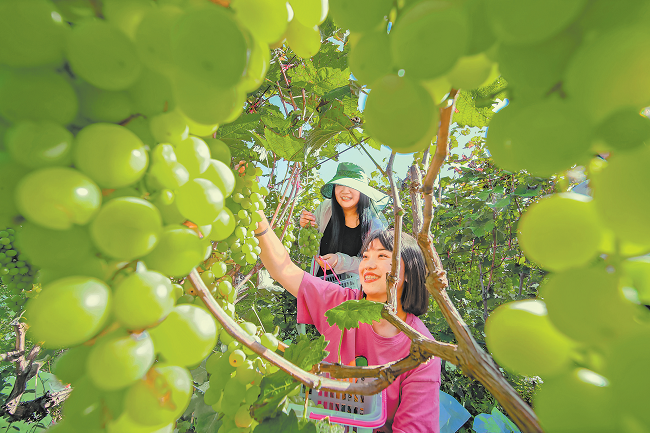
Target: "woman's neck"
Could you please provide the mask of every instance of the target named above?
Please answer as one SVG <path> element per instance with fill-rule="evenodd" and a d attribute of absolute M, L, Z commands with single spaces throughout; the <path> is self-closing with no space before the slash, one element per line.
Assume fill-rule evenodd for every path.
<path fill-rule="evenodd" d="M 356 208 L 352 208 L 348 209 L 342 209 L 344 214 L 345 224 L 347 227 L 354 228 L 358 226 L 360 222 L 358 214 Z"/>
<path fill-rule="evenodd" d="M 373 322 L 372 325 L 374 332 L 383 337 L 389 338 L 398 335 L 401 331 L 385 319 L 382 318 L 380 322 Z M 406 322 L 407 313 L 402 310 L 401 305 L 398 305 L 397 315 L 402 321 Z"/>

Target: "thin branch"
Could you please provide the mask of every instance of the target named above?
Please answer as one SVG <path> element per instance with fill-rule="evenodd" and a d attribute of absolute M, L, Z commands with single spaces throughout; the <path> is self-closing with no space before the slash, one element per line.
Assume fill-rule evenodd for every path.
<path fill-rule="evenodd" d="M 449 131 L 458 91 L 452 90 L 450 95 L 454 98 L 448 107 L 441 109 L 441 121 L 438 133 L 436 152 L 427 173 L 422 189 L 425 201 L 423 226 L 418 236 L 418 242 L 424 254 L 429 273 L 426 284 L 427 289 L 439 306 L 442 313 L 458 341 L 457 353 L 458 363 L 464 373 L 469 377 L 480 381 L 504 408 L 523 433 L 533 432 L 541 433 L 542 429 L 535 414 L 503 376 L 492 359 L 475 340 L 470 330 L 448 296 L 446 289 L 449 285 L 439 257 L 434 247 L 430 229 L 433 213 L 433 184 L 449 151 Z"/>
<path fill-rule="evenodd" d="M 387 304 L 393 313 L 397 313 L 397 287 L 399 282 L 399 278 L 401 265 L 401 239 L 403 210 L 394 177 L 393 168 L 396 152 L 392 151 L 387 167 L 387 172 L 390 182 L 393 199 L 393 204 L 395 220 L 394 231 L 394 241 L 392 257 L 391 271 L 387 278 Z"/>
<path fill-rule="evenodd" d="M 310 388 L 334 392 L 363 395 L 374 395 L 389 386 L 391 382 L 388 377 L 380 377 L 376 380 L 356 383 L 325 378 L 311 373 L 306 372 L 259 343 L 239 326 L 233 319 L 228 316 L 214 299 L 203 282 L 198 272 L 195 268 L 188 277 L 207 308 L 227 332 L 242 344 L 246 346 L 261 357 L 272 363 L 298 381 Z"/>

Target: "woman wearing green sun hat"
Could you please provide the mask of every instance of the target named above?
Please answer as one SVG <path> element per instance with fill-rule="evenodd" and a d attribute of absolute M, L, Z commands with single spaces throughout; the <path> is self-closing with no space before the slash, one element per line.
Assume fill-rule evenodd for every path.
<path fill-rule="evenodd" d="M 321 241 L 319 253 L 322 259 L 319 263 L 321 267 L 326 266 L 323 260 L 338 274 L 349 273 L 357 274 L 360 260 L 358 256 L 366 236 L 373 231 L 383 229 L 387 226 L 385 218 L 378 211 L 387 204 L 389 197 L 385 194 L 369 186 L 369 180 L 362 168 L 352 163 L 343 162 L 338 165 L 336 175 L 321 188 L 321 193 L 325 199 L 313 213 L 303 210 L 300 219 L 300 224 L 302 228 L 309 224 L 316 226 L 323 235 Z M 319 269 L 317 275 L 323 275 L 322 269 Z"/>

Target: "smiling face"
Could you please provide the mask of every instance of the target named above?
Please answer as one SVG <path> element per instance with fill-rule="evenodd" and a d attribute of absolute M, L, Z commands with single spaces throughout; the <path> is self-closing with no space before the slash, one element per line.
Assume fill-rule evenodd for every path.
<path fill-rule="evenodd" d="M 334 187 L 334 194 L 337 201 L 343 210 L 356 209 L 360 196 L 360 192 L 354 189 L 349 187 L 336 184 Z"/>
<path fill-rule="evenodd" d="M 391 270 L 392 258 L 392 251 L 386 249 L 382 244 L 379 239 L 374 239 L 363 253 L 362 259 L 359 268 L 359 273 L 363 290 L 368 300 L 379 302 L 386 302 L 387 297 L 386 290 L 386 279 Z M 397 297 L 398 303 L 401 303 L 401 297 L 403 286 L 405 270 L 405 265 L 403 259 L 400 260 L 400 272 L 397 290 Z"/>

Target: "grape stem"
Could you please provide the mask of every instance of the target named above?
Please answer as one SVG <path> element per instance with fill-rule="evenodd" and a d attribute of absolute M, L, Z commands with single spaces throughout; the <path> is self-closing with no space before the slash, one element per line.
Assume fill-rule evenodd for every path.
<path fill-rule="evenodd" d="M 62 403 L 68 396 L 72 390 L 70 387 L 58 392 L 52 393 L 48 392 L 36 399 L 26 402 L 21 402 L 21 398 L 26 391 L 28 381 L 38 373 L 42 363 L 35 360 L 41 349 L 41 345 L 34 345 L 27 354 L 25 347 L 25 334 L 28 326 L 17 319 L 12 322 L 16 336 L 14 350 L 0 355 L 0 361 L 12 362 L 16 364 L 16 379 L 11 392 L 0 409 L 0 417 L 5 417 L 9 423 L 21 421 L 34 422 L 42 420 L 49 412 L 51 408 Z"/>

